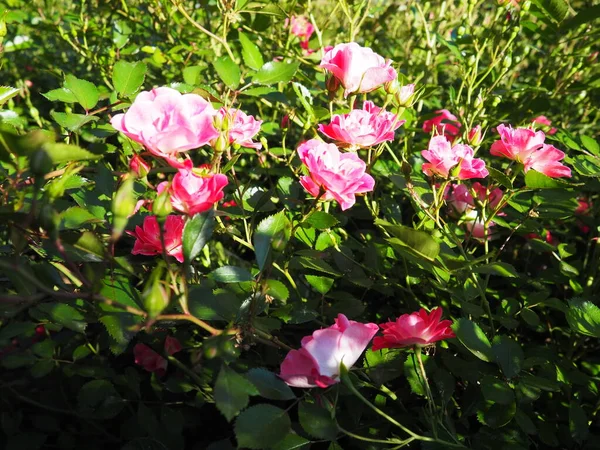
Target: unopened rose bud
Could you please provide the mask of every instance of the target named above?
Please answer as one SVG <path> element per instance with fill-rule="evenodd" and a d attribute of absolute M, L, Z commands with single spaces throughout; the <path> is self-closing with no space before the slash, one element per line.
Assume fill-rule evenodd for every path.
<path fill-rule="evenodd" d="M 414 94 L 415 84 L 409 84 L 401 87 L 398 91 L 395 97 L 399 106 L 406 107 L 410 107 L 414 102 Z"/>
<path fill-rule="evenodd" d="M 480 125 L 477 125 L 469 131 L 468 136 L 468 141 L 469 145 L 474 146 L 478 146 L 482 143 L 483 138 Z"/>
<path fill-rule="evenodd" d="M 503 67 L 506 69 L 510 68 L 512 65 L 512 57 L 509 53 L 508 55 L 506 55 L 503 61 Z"/>
<path fill-rule="evenodd" d="M 145 178 L 148 174 L 151 168 L 149 164 L 142 158 L 136 154 L 131 159 L 129 163 L 129 167 L 130 171 L 134 173 L 139 178 Z"/>
<path fill-rule="evenodd" d="M 171 202 L 170 197 L 169 189 L 164 189 L 156 198 L 153 203 L 153 213 L 160 218 L 168 216 L 173 210 Z"/>
<path fill-rule="evenodd" d="M 336 77 L 332 76 L 330 76 L 326 82 L 326 87 L 329 93 L 334 95 L 337 91 L 340 85 L 339 81 Z"/>
<path fill-rule="evenodd" d="M 216 130 L 222 130 L 223 126 L 223 115 L 221 114 L 216 114 L 214 117 L 213 121 L 213 125 Z"/>
<path fill-rule="evenodd" d="M 394 95 L 400 88 L 401 87 L 397 79 L 388 82 L 384 84 L 384 88 L 387 94 Z"/>
<path fill-rule="evenodd" d="M 112 201 L 113 221 L 113 240 L 118 239 L 127 225 L 128 219 L 133 213 L 137 204 L 134 189 L 135 178 L 128 173 L 124 177 L 122 182 L 114 196 Z"/>
<path fill-rule="evenodd" d="M 289 127 L 289 115 L 285 114 L 281 120 L 281 125 L 280 125 L 283 130 L 287 130 Z"/>
<path fill-rule="evenodd" d="M 457 36 L 459 36 L 459 37 L 464 35 L 466 31 L 466 28 L 463 26 L 459 26 L 457 30 Z"/>
<path fill-rule="evenodd" d="M 218 153 L 221 153 L 227 149 L 228 144 L 228 140 L 226 136 L 221 135 L 214 141 L 213 146 L 214 150 Z"/>

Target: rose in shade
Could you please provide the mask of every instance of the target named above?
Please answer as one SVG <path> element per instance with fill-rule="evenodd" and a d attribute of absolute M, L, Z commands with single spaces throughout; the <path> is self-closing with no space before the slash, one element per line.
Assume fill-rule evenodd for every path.
<path fill-rule="evenodd" d="M 451 141 L 459 134 L 461 125 L 457 117 L 447 110 L 445 109 L 435 111 L 437 115 L 430 119 L 423 122 L 423 131 L 430 133 L 435 130 L 437 134 L 444 135 Z"/>
<path fill-rule="evenodd" d="M 154 372 L 161 376 L 165 374 L 168 363 L 168 361 L 162 356 L 143 343 L 139 343 L 135 345 L 133 350 L 135 363 L 141 366 L 148 372 Z M 165 339 L 164 348 L 165 352 L 169 355 L 172 355 L 182 350 L 182 347 L 180 343 L 177 339 L 169 336 Z"/>
<path fill-rule="evenodd" d="M 397 348 L 417 346 L 428 346 L 438 341 L 456 337 L 451 328 L 452 322 L 449 320 L 440 320 L 442 316 L 442 308 L 435 308 L 429 313 L 423 308 L 418 312 L 401 315 L 396 321 L 379 324 L 383 332 L 383 336 L 374 337 L 372 350 L 375 351 L 385 348 Z"/>
<path fill-rule="evenodd" d="M 298 350 L 291 350 L 287 355 L 281 365 L 280 376 L 289 386 L 306 388 L 317 387 L 325 388 L 339 381 L 341 363 L 348 369 L 354 365 L 378 330 L 377 324 L 372 323 L 366 324 L 349 320 L 344 314 L 339 314 L 333 326 L 313 332 L 312 336 L 305 336 L 301 342 L 302 348 Z"/>

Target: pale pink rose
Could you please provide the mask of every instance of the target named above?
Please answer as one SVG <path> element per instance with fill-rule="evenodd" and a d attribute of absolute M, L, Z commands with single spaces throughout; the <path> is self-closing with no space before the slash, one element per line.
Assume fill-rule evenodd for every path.
<path fill-rule="evenodd" d="M 501 139 L 493 143 L 489 152 L 495 156 L 503 156 L 510 159 L 524 164 L 532 153 L 539 149 L 544 144 L 545 134 L 541 131 L 536 132 L 528 128 L 518 128 L 514 129 L 509 125 L 508 127 L 503 124 L 499 124 L 497 130 Z"/>
<path fill-rule="evenodd" d="M 468 134 L 468 141 L 469 145 L 474 146 L 479 146 L 481 143 L 483 139 L 481 125 L 477 125 L 470 130 Z"/>
<path fill-rule="evenodd" d="M 288 385 L 303 388 L 319 387 L 324 388 L 339 382 L 341 363 L 348 369 L 354 365 L 378 330 L 377 324 L 371 323 L 364 324 L 359 322 L 348 320 L 345 315 L 339 313 L 334 325 L 327 328 L 315 331 L 312 335 L 304 337 L 301 342 L 302 348 L 298 350 L 291 350 L 287 355 L 281 365 L 280 376 Z"/>
<path fill-rule="evenodd" d="M 134 172 L 138 178 L 142 178 L 148 175 L 151 168 L 150 164 L 147 163 L 143 158 L 136 154 L 130 159 L 129 166 L 130 171 Z"/>
<path fill-rule="evenodd" d="M 553 178 L 562 177 L 571 177 L 571 169 L 560 162 L 565 157 L 565 153 L 551 145 L 544 144 L 541 149 L 537 150 L 531 154 L 524 163 L 524 172 L 533 169 L 546 175 Z"/>
<path fill-rule="evenodd" d="M 417 346 L 421 347 L 430 345 L 438 341 L 456 337 L 451 328 L 452 322 L 449 320 L 440 320 L 442 316 L 442 308 L 435 308 L 428 314 L 426 310 L 421 308 L 419 312 L 415 312 L 411 314 L 404 314 L 397 318 L 396 321 L 384 323 L 379 325 L 383 331 L 383 336 L 374 337 L 372 350 L 375 351 L 387 348 L 397 348 Z"/>
<path fill-rule="evenodd" d="M 354 93 L 364 93 L 373 91 L 385 83 L 393 80 L 397 78 L 397 72 L 391 66 L 391 60 L 387 61 L 371 49 L 366 47 L 362 47 L 355 42 L 339 44 L 325 54 L 322 59 L 320 67 L 329 71 L 341 84 L 344 88 L 344 96 Z"/>
<path fill-rule="evenodd" d="M 285 26 L 290 26 L 290 32 L 294 35 L 298 37 L 302 41 L 308 42 L 310 38 L 314 31 L 314 27 L 310 21 L 306 17 L 300 16 L 293 16 L 289 19 L 286 19 Z"/>
<path fill-rule="evenodd" d="M 242 110 L 231 108 L 227 109 L 223 107 L 219 110 L 218 115 L 220 118 L 228 123 L 229 143 L 238 145 L 244 147 L 259 149 L 263 146 L 260 142 L 252 142 L 252 138 L 258 134 L 261 128 L 262 120 L 257 120 L 252 116 L 245 114 Z"/>
<path fill-rule="evenodd" d="M 434 129 L 437 134 L 444 135 L 451 141 L 459 134 L 461 125 L 457 117 L 447 110 L 445 109 L 435 111 L 437 115 L 429 120 L 425 120 L 423 124 L 423 131 L 430 134 Z"/>
<path fill-rule="evenodd" d="M 144 255 L 149 256 L 162 255 L 162 249 L 159 224 L 156 216 L 148 216 L 144 218 L 142 227 L 137 226 L 134 232 L 126 232 L 130 235 L 136 238 L 132 252 L 135 255 Z M 183 262 L 182 234 L 185 221 L 184 216 L 169 215 L 166 218 L 163 230 L 166 254 L 175 257 L 179 262 Z"/>
<path fill-rule="evenodd" d="M 175 167 L 180 167 L 181 163 L 176 158 L 178 153 L 201 147 L 217 137 L 218 133 L 213 124 L 214 117 L 216 112 L 210 103 L 197 94 L 183 94 L 165 86 L 148 91 L 142 91 L 136 98 L 134 102 L 126 113 L 115 115 L 111 120 L 112 126 L 135 141 L 144 145 L 150 152 L 156 156 L 164 158 Z"/>
<path fill-rule="evenodd" d="M 442 178 L 449 178 L 451 169 L 460 164 L 460 169 L 457 176 L 459 179 L 484 178 L 488 176 L 488 171 L 483 160 L 473 157 L 473 150 L 468 145 L 458 144 L 453 147 L 445 136 L 439 135 L 431 138 L 428 150 L 422 150 L 421 155 L 429 162 L 423 164 L 422 168 L 425 174 L 432 176 L 436 175 Z"/>
<path fill-rule="evenodd" d="M 336 141 L 341 147 L 364 148 L 374 146 L 386 141 L 392 141 L 394 138 L 394 131 L 402 125 L 405 121 L 399 120 L 395 114 L 381 110 L 370 101 L 365 101 L 363 105 L 363 109 L 354 109 L 348 114 L 334 115 L 329 125 L 319 125 L 319 131 L 328 137 Z"/>
<path fill-rule="evenodd" d="M 412 106 L 413 102 L 414 92 L 415 88 L 415 84 L 409 84 L 401 87 L 395 95 L 399 106 L 408 107 Z"/>
<path fill-rule="evenodd" d="M 143 367 L 147 372 L 156 372 L 160 376 L 165 375 L 168 364 L 166 359 L 153 350 L 148 346 L 142 343 L 137 343 L 134 347 L 133 351 L 135 363 Z"/>
<path fill-rule="evenodd" d="M 300 182 L 307 191 L 315 197 L 319 196 L 322 188 L 324 192 L 321 198 L 325 200 L 336 200 L 344 211 L 355 204 L 355 195 L 372 191 L 374 187 L 374 180 L 369 174 L 365 173 L 366 165 L 355 153 L 341 153 L 335 144 L 328 144 L 316 139 L 312 139 L 301 144 L 298 149 L 298 153 L 302 162 L 308 169 L 310 175 L 301 177 Z"/>
<path fill-rule="evenodd" d="M 551 127 L 551 123 L 552 123 L 546 116 L 542 115 L 540 115 L 532 120 L 532 123 L 542 125 L 547 127 L 550 129 L 546 132 L 548 135 L 552 135 L 557 132 L 557 128 Z"/>
<path fill-rule="evenodd" d="M 216 174 L 208 173 L 204 176 L 196 174 L 193 169 L 191 160 L 187 160 L 184 165 L 184 168 L 178 170 L 171 183 L 165 182 L 160 183 L 157 187 L 157 191 L 159 195 L 167 188 L 173 208 L 190 216 L 207 211 L 224 196 L 223 189 L 228 183 L 227 177 L 222 174 Z"/>

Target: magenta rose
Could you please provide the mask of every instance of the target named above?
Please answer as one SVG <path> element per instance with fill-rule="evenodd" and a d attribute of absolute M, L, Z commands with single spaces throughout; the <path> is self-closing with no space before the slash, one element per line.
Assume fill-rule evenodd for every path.
<path fill-rule="evenodd" d="M 305 388 L 318 387 L 325 388 L 340 381 L 340 369 L 342 362 L 347 369 L 351 368 L 361 355 L 373 337 L 377 333 L 378 327 L 373 323 L 364 324 L 359 322 L 348 320 L 345 315 L 339 314 L 335 320 L 335 324 L 327 328 L 313 332 L 312 336 L 305 336 L 301 342 L 302 348 L 298 350 L 291 350 L 287 355 L 281 365 L 280 376 L 289 386 Z"/>
<path fill-rule="evenodd" d="M 372 191 L 374 187 L 374 180 L 369 174 L 365 173 L 366 165 L 355 153 L 341 153 L 335 144 L 328 144 L 316 139 L 312 139 L 300 145 L 297 151 L 302 162 L 308 169 L 310 175 L 301 177 L 300 182 L 305 189 L 314 197 L 318 197 L 323 190 L 324 194 L 320 197 L 324 200 L 337 200 L 343 211 L 353 206 L 356 200 L 354 195 Z"/>
<path fill-rule="evenodd" d="M 333 116 L 329 125 L 319 125 L 319 131 L 336 142 L 341 146 L 353 149 L 360 148 L 366 148 L 377 145 L 386 141 L 392 141 L 394 138 L 394 131 L 402 125 L 405 121 L 400 119 L 393 113 L 387 112 L 376 106 L 370 101 L 365 101 L 362 109 L 355 109 L 347 114 Z"/>
<path fill-rule="evenodd" d="M 391 60 L 386 60 L 371 49 L 366 47 L 362 47 L 358 44 L 354 42 L 337 45 L 323 56 L 320 66 L 330 72 L 339 82 L 344 88 L 344 96 L 355 93 L 365 93 L 373 91 L 382 85 L 397 78 L 397 73 L 391 66 Z"/>
<path fill-rule="evenodd" d="M 452 145 L 445 136 L 441 135 L 432 137 L 429 144 L 429 149 L 421 152 L 423 157 L 429 162 L 422 165 L 422 168 L 425 174 L 431 176 L 437 175 L 442 178 L 449 178 L 451 169 L 458 165 L 460 168 L 457 176 L 459 179 L 484 178 L 488 176 L 488 171 L 483 160 L 473 157 L 474 153 L 471 147 L 462 144 Z"/>
<path fill-rule="evenodd" d="M 150 152 L 156 156 L 164 158 L 174 167 L 182 167 L 176 157 L 178 153 L 183 152 L 203 146 L 218 136 L 218 131 L 214 128 L 213 123 L 216 112 L 210 103 L 198 95 L 192 94 L 183 94 L 165 86 L 148 91 L 142 91 L 136 98 L 134 102 L 126 113 L 115 115 L 111 120 L 112 126 L 133 140 L 145 146 Z"/>
<path fill-rule="evenodd" d="M 423 122 L 423 131 L 430 133 L 435 130 L 437 134 L 444 135 L 451 141 L 459 134 L 461 125 L 456 116 L 446 109 L 444 109 L 435 111 L 437 115 L 430 119 Z"/>
<path fill-rule="evenodd" d="M 135 232 L 127 232 L 136 238 L 132 252 L 135 255 L 144 255 L 149 256 L 162 255 L 162 249 L 159 225 L 156 216 L 148 216 L 144 218 L 142 227 L 136 226 Z M 175 257 L 179 262 L 183 262 L 182 234 L 185 221 L 184 217 L 175 215 L 169 215 L 166 218 L 163 230 L 164 236 L 164 241 L 166 254 Z"/>

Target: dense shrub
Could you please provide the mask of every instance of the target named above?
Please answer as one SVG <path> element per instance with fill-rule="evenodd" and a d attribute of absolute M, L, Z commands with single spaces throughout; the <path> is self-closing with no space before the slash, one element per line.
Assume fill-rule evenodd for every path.
<path fill-rule="evenodd" d="M 490 449 L 598 448 L 600 353 L 598 180 L 600 176 L 598 31 L 599 6 L 585 0 L 487 1 L 291 1 L 213 0 L 196 3 L 177 0 L 119 1 L 7 0 L 0 10 L 2 84 L 0 88 L 1 246 L 0 265 L 0 446 L 8 450 L 48 448 L 139 449 L 461 448 Z"/>

